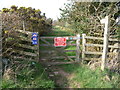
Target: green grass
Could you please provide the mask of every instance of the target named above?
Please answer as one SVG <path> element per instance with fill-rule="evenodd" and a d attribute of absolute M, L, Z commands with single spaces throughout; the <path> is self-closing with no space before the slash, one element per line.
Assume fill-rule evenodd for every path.
<path fill-rule="evenodd" d="M 58 37 L 61 36 L 59 37 L 66 36 L 72 36 L 76 35 L 72 32 L 69 32 L 64 30 L 59 27 L 54 27 L 52 32 L 46 35 L 43 36 L 45 37 L 49 37 L 49 36 L 54 37 Z M 48 46 L 40 46 L 40 50 L 43 51 L 41 50 L 45 51 L 48 51 L 55 50 L 55 48 Z M 68 50 L 76 50 L 76 47 L 74 46 L 67 46 L 63 49 Z M 74 56 L 77 54 L 74 52 L 65 52 L 67 53 L 63 53 L 69 56 Z M 54 39 L 44 39 L 47 41 L 51 44 L 54 45 Z M 46 57 L 48 55 L 50 54 L 44 53 L 45 54 L 41 53 L 42 56 Z M 41 40 L 40 43 L 41 44 L 47 44 Z M 58 52 L 57 54 L 58 56 L 62 56 L 61 53 Z M 60 61 L 65 61 L 65 62 L 68 60 L 60 59 Z M 75 44 L 77 42 L 73 41 L 72 40 L 72 44 Z M 67 40 L 67 42 L 69 41 L 71 40 Z M 55 47 L 58 48 L 60 47 Z M 58 59 L 58 61 L 59 61 L 59 60 Z"/>
<path fill-rule="evenodd" d="M 109 70 L 105 70 L 103 73 L 99 68 L 94 71 L 89 69 L 89 67 L 84 65 L 74 64 L 70 64 L 72 65 L 61 65 L 60 67 L 62 68 L 67 72 L 71 74 L 74 74 L 74 77 L 72 78 L 73 79 L 68 82 L 71 83 L 72 87 L 77 88 L 76 85 L 73 84 L 73 82 L 77 82 L 75 83 L 80 84 L 80 87 L 83 88 L 118 88 L 119 86 L 120 81 L 118 80 L 119 76 L 119 75 L 115 73 L 111 73 Z M 59 29 L 61 28 L 55 27 L 53 32 L 52 33 L 48 33 L 50 34 L 45 36 L 57 36 L 55 37 L 60 36 L 73 36 L 75 35 L 71 32 L 69 32 Z M 68 50 L 74 50 L 77 48 L 74 46 L 66 46 L 65 49 Z M 46 47 L 39 47 L 43 50 L 53 50 L 52 48 Z M 70 56 L 75 56 L 75 52 L 67 52 L 66 54 Z M 106 75 L 110 76 L 110 82 L 109 80 L 105 80 Z M 49 41 L 53 43 L 53 40 L 50 41 L 49 39 Z M 62 59 L 61 61 L 66 61 Z M 76 41 L 72 42 L 75 43 L 75 42 Z M 114 77 L 114 79 L 111 78 Z"/>
<path fill-rule="evenodd" d="M 36 62 L 31 62 L 25 63 L 27 62 L 21 62 L 21 64 L 24 63 L 22 64 L 26 63 L 27 66 L 21 70 L 15 72 L 17 73 L 15 80 L 10 79 L 10 80 L 3 79 L 2 82 L 2 88 L 54 88 L 54 82 L 52 80 L 48 79 L 47 75 L 44 68 L 38 63 Z"/>
<path fill-rule="evenodd" d="M 72 78 L 71 83 L 75 82 L 80 84 L 80 87 L 83 88 L 117 88 L 120 86 L 118 86 L 120 82 L 119 77 L 119 75 L 115 73 L 111 73 L 109 70 L 105 70 L 103 73 L 99 68 L 94 71 L 90 69 L 85 65 L 81 65 L 75 64 L 73 65 L 61 65 L 61 67 L 63 67 L 65 71 L 69 73 L 74 74 L 74 78 Z M 114 79 L 109 80 L 111 81 L 107 80 L 104 79 L 106 75 L 110 76 L 111 78 L 114 77 Z M 77 87 L 73 85 L 74 89 L 75 88 Z"/>
<path fill-rule="evenodd" d="M 53 27 L 53 31 L 50 33 L 46 35 L 43 36 L 74 36 L 75 35 L 71 30 L 70 32 L 60 29 L 62 28 L 57 27 Z"/>

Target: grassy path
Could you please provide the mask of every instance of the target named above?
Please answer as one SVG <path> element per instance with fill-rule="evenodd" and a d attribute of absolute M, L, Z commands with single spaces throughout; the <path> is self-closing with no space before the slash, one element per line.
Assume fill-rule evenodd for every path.
<path fill-rule="evenodd" d="M 67 88 L 72 88 L 71 84 L 70 83 L 71 77 L 72 79 L 72 74 L 69 73 L 63 70 L 65 69 L 60 66 L 62 65 L 51 65 L 48 63 L 46 62 L 51 62 L 52 63 L 56 62 L 56 60 L 44 60 L 46 61 L 43 63 L 42 63 L 45 67 L 49 77 L 51 79 L 55 82 L 56 87 Z M 69 32 L 62 29 L 59 28 L 61 27 L 55 27 L 53 31 L 47 35 L 45 36 L 57 36 L 55 37 L 62 36 L 73 36 L 74 35 L 71 31 Z M 51 48 L 43 47 L 41 47 L 41 50 L 53 50 Z M 75 49 L 75 47 L 71 46 L 73 47 L 69 47 L 65 48 L 68 50 L 71 49 Z M 73 52 L 71 52 L 67 54 L 71 55 L 69 54 L 74 55 L 76 54 Z M 42 54 L 43 57 L 47 57 L 47 55 L 44 55 Z M 78 85 L 78 88 L 80 88 L 80 85 Z M 63 60 L 61 61 L 65 61 L 67 60 Z M 50 41 L 50 42 L 54 43 L 51 41 Z M 57 60 L 57 62 L 58 61 L 60 60 Z"/>
<path fill-rule="evenodd" d="M 120 80 L 119 79 L 119 75 L 114 73 L 112 73 L 108 70 L 105 70 L 103 73 L 98 67 L 98 69 L 94 71 L 95 70 L 90 70 L 88 66 L 86 65 L 75 64 L 61 65 L 51 65 L 45 61 L 44 64 L 43 64 L 46 69 L 46 71 L 48 74 L 49 78 L 55 82 L 55 87 L 66 88 L 115 88 L 120 87 L 119 85 Z M 60 30 L 60 28 L 54 28 L 53 32 L 52 32 L 45 36 L 68 36 L 75 35 L 72 32 L 63 30 Z M 44 50 L 51 50 L 51 48 L 43 47 L 45 48 L 41 47 Z M 69 47 L 66 49 L 70 49 L 75 47 Z M 51 60 L 51 62 L 53 62 L 56 60 Z M 73 54 L 73 52 L 69 53 L 72 54 Z M 44 56 L 47 57 L 47 55 Z"/>

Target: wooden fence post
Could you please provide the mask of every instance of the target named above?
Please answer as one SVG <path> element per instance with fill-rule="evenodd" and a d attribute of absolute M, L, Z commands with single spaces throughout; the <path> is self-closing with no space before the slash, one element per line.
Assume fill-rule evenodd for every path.
<path fill-rule="evenodd" d="M 38 61 L 39 63 L 40 57 L 40 35 L 38 31 L 38 52 L 37 50 Z"/>
<path fill-rule="evenodd" d="M 86 34 L 82 34 L 82 61 L 84 61 L 85 57 L 85 50 L 86 38 L 85 40 Z"/>
<path fill-rule="evenodd" d="M 3 70 L 2 63 L 2 15 L 0 10 L 0 80 L 2 80 L 2 68 Z"/>
<path fill-rule="evenodd" d="M 104 43 L 103 48 L 102 60 L 101 65 L 101 70 L 104 71 L 105 67 L 106 59 L 107 59 L 108 45 L 109 31 L 109 17 L 107 15 L 105 18 L 100 21 L 102 22 L 100 23 L 105 24 L 104 33 L 104 41 L 103 45 Z"/>
<path fill-rule="evenodd" d="M 2 58 L 2 15 L 0 10 L 0 61 Z"/>
<path fill-rule="evenodd" d="M 79 63 L 80 59 L 80 34 L 77 34 L 76 37 L 77 37 L 76 44 L 76 59 Z"/>

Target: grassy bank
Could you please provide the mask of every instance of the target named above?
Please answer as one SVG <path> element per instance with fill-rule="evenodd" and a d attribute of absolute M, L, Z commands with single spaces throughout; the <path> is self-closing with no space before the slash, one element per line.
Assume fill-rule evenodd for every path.
<path fill-rule="evenodd" d="M 10 79 L 8 79 L 4 78 L 2 81 L 2 88 L 54 88 L 54 82 L 49 79 L 48 79 L 47 75 L 45 71 L 45 67 L 44 69 L 39 63 L 35 62 L 27 62 L 29 63 L 25 62 L 20 62 L 21 64 L 25 64 L 25 67 L 21 68 L 18 69 L 20 70 L 15 71 L 16 76 L 13 75 L 12 77 L 12 74 Z"/>
<path fill-rule="evenodd" d="M 68 81 L 71 81 L 69 82 L 72 87 L 77 88 L 79 84 L 79 87 L 84 88 L 120 88 L 119 84 L 120 84 L 119 74 L 110 72 L 109 70 L 105 70 L 103 73 L 99 68 L 94 71 L 90 69 L 89 68 L 88 66 L 84 65 L 73 64 L 71 65 L 62 65 L 61 68 L 62 68 L 67 72 L 71 74 L 72 74 L 72 79 Z"/>

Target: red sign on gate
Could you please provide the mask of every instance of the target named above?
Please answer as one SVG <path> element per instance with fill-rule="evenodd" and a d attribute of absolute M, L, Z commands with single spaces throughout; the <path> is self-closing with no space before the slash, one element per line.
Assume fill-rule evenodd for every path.
<path fill-rule="evenodd" d="M 54 38 L 54 46 L 66 46 L 66 38 L 61 37 L 58 37 Z"/>

